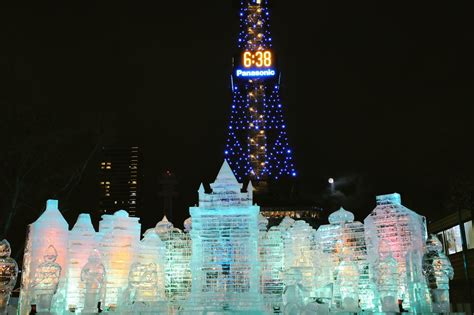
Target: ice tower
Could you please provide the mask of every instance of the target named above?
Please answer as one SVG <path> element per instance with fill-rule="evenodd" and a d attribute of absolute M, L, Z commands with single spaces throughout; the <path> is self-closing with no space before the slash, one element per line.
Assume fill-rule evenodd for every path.
<path fill-rule="evenodd" d="M 219 312 L 225 310 L 251 312 L 263 310 L 263 304 L 259 288 L 260 267 L 259 260 L 258 243 L 259 233 L 258 224 L 259 206 L 252 206 L 252 191 L 242 193 L 240 185 L 225 160 L 215 181 L 211 184 L 212 192 L 206 194 L 201 185 L 199 192 L 199 206 L 189 208 L 192 219 L 192 229 L 190 233 L 192 240 L 192 253 L 191 268 L 193 272 L 193 278 L 191 295 L 186 306 L 187 311 L 200 311 Z"/>
<path fill-rule="evenodd" d="M 397 263 L 399 278 L 399 283 L 397 298 L 403 300 L 403 305 L 405 309 L 412 309 L 413 305 L 410 304 L 409 292 L 407 284 L 407 268 L 406 259 L 409 252 L 413 252 L 424 253 L 426 237 L 426 221 L 424 217 L 405 207 L 401 203 L 401 198 L 398 193 L 376 196 L 376 208 L 364 219 L 368 257 L 372 273 L 374 277 L 382 276 L 378 269 L 380 262 L 385 260 L 388 255 L 392 255 Z M 421 270 L 421 259 L 418 259 L 413 269 Z M 424 281 L 423 275 L 419 274 L 414 281 Z"/>
<path fill-rule="evenodd" d="M 247 177 L 257 181 L 269 179 L 277 179 L 287 176 L 297 176 L 293 162 L 293 153 L 288 143 L 287 128 L 283 112 L 283 107 L 280 97 L 280 77 L 276 64 L 275 53 L 272 49 L 272 40 L 270 32 L 270 19 L 268 5 L 268 0 L 242 0 L 240 12 L 240 32 L 238 38 L 238 55 L 234 59 L 234 70 L 231 76 L 233 98 L 225 150 L 225 156 L 238 180 L 243 182 Z"/>

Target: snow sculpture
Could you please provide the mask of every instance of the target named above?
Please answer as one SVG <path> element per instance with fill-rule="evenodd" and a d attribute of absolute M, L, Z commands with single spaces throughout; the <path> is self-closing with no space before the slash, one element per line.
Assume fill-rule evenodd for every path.
<path fill-rule="evenodd" d="M 81 271 L 85 264 L 86 265 L 91 254 L 96 247 L 96 233 L 92 224 L 91 219 L 89 214 L 80 214 L 76 223 L 69 234 L 68 260 L 67 269 L 67 280 L 66 297 L 67 301 L 66 305 L 68 309 L 72 310 L 79 309 L 84 302 L 82 299 L 84 296 L 84 288 L 81 279 Z"/>
<path fill-rule="evenodd" d="M 399 308 L 397 302 L 397 295 L 399 287 L 398 262 L 394 258 L 390 252 L 389 252 L 384 259 L 380 260 L 378 264 L 377 275 L 377 286 L 380 296 L 381 304 L 383 312 L 399 312 Z"/>
<path fill-rule="evenodd" d="M 191 207 L 190 212 L 193 224 L 191 233 L 192 243 L 192 253 L 191 268 L 193 272 L 193 280 L 191 294 L 185 306 L 185 311 L 221 312 L 227 310 L 235 312 L 256 312 L 263 311 L 263 302 L 259 290 L 260 264 L 258 254 L 258 222 L 259 206 L 252 206 L 252 189 L 247 188 L 248 192 L 241 193 L 241 186 L 237 181 L 228 164 L 225 160 L 215 181 L 211 186 L 213 193 L 206 194 L 201 184 L 199 191 L 199 207 Z"/>
<path fill-rule="evenodd" d="M 452 280 L 454 275 L 453 269 L 447 256 L 443 252 L 442 244 L 436 236 L 432 234 L 429 237 L 426 243 L 426 252 L 423 258 L 423 271 L 431 294 L 432 304 L 432 311 L 439 313 L 450 313 L 449 292 L 449 280 Z"/>
<path fill-rule="evenodd" d="M 376 200 L 377 204 L 376 208 L 369 214 L 364 221 L 368 256 L 371 269 L 375 271 L 377 268 L 377 261 L 384 259 L 390 253 L 397 262 L 398 274 L 400 275 L 398 293 L 395 300 L 402 299 L 404 309 L 411 309 L 407 284 L 406 257 L 409 251 L 415 250 L 423 252 L 426 238 L 426 225 L 425 218 L 405 207 L 401 203 L 401 198 L 399 194 L 396 193 L 387 195 L 377 196 Z M 421 265 L 421 260 L 414 263 Z M 416 275 L 420 278 L 423 275 Z M 417 282 L 422 280 L 416 279 Z M 383 242 L 383 246 L 379 245 Z"/>
<path fill-rule="evenodd" d="M 98 303 L 104 300 L 104 292 L 105 294 L 104 285 L 106 274 L 105 268 L 102 263 L 100 255 L 98 251 L 94 250 L 90 255 L 87 262 L 83 267 L 81 271 L 80 277 L 81 283 L 83 287 L 83 312 L 87 313 L 91 313 L 96 312 L 98 307 Z"/>
<path fill-rule="evenodd" d="M 322 252 L 331 257 L 333 265 L 337 267 L 341 264 L 344 259 L 349 258 L 354 262 L 358 269 L 358 287 L 357 291 L 361 309 L 370 310 L 374 308 L 373 302 L 373 292 L 370 287 L 369 272 L 369 267 L 367 259 L 367 253 L 365 241 L 364 226 L 361 222 L 354 221 L 354 214 L 342 208 L 330 214 L 328 219 L 330 224 L 320 226 L 315 234 L 315 240 Z M 343 300 L 338 282 L 334 287 L 333 307 L 342 307 Z M 321 262 L 316 263 L 323 266 L 318 267 L 318 270 L 324 270 L 324 264 L 329 264 L 329 262 Z M 320 260 L 326 259 L 319 255 Z M 342 265 L 349 265 L 348 261 Z M 337 277 L 337 269 L 335 269 L 336 273 L 334 276 Z M 342 248 L 346 249 L 345 254 Z"/>
<path fill-rule="evenodd" d="M 35 271 L 32 283 L 32 287 L 37 305 L 37 310 L 40 312 L 49 312 L 51 308 L 51 304 L 53 297 L 57 290 L 62 270 L 61 266 L 56 261 L 58 255 L 54 246 L 50 245 L 45 253 L 43 262 L 39 264 Z"/>
<path fill-rule="evenodd" d="M 99 247 L 102 254 L 102 260 L 106 270 L 107 276 L 105 286 L 105 307 L 114 310 L 117 306 L 118 301 L 123 297 L 125 289 L 127 288 L 130 268 L 137 254 L 140 237 L 140 227 L 139 218 L 129 217 L 127 212 L 123 210 L 119 210 L 112 215 L 102 215 L 102 219 L 99 223 Z"/>
<path fill-rule="evenodd" d="M 68 224 L 58 209 L 58 200 L 47 200 L 46 209 L 36 221 L 29 225 L 22 271 L 22 279 L 20 301 L 20 314 L 28 314 L 30 309 L 31 304 L 46 304 L 50 303 L 43 298 L 43 301 L 35 301 L 36 295 L 36 290 L 34 287 L 34 281 L 39 279 L 38 269 L 40 264 L 45 263 L 45 258 L 52 259 L 51 252 L 55 251 L 53 263 L 59 266 L 58 270 L 67 270 L 68 245 L 69 229 Z M 61 291 L 62 287 L 62 283 L 65 283 L 66 277 L 66 272 L 61 272 L 59 276 L 59 290 Z M 50 286 L 52 279 L 47 278 Z M 62 291 L 57 293 L 61 295 L 65 295 Z M 51 255 L 44 255 L 49 251 Z M 42 307 L 38 306 L 37 311 Z M 47 270 L 42 270 L 47 273 Z"/>
<path fill-rule="evenodd" d="M 18 272 L 18 266 L 15 260 L 10 257 L 11 253 L 11 248 L 9 242 L 4 239 L 0 243 L 0 314 L 6 314 L 11 293 L 16 283 Z"/>
<path fill-rule="evenodd" d="M 174 227 L 172 223 L 167 220 L 165 215 L 162 220 L 156 224 L 155 230 L 164 245 L 164 264 L 165 282 L 164 280 L 166 298 L 175 306 L 177 306 L 188 297 L 191 288 L 191 272 L 190 268 L 191 250 L 191 242 L 188 234 L 183 232 L 179 229 Z"/>

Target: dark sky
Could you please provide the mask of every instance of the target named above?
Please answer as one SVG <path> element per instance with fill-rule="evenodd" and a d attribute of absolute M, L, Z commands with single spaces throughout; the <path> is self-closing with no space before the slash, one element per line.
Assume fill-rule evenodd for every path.
<path fill-rule="evenodd" d="M 283 97 L 291 144 L 294 148 L 301 193 L 324 207 L 334 207 L 327 199 L 327 177 L 335 177 L 342 203 L 362 220 L 373 207 L 375 195 L 398 191 L 408 207 L 430 217 L 437 217 L 442 213 L 448 183 L 453 177 L 473 174 L 472 136 L 474 131 L 473 116 L 473 42 L 471 10 L 456 1 L 441 3 L 420 1 L 404 2 L 382 1 L 276 1 L 271 1 L 273 38 L 282 74 Z M 238 1 L 211 0 L 207 1 L 157 1 L 37 2 L 33 5 L 10 1 L 0 4 L 0 98 L 1 104 L 25 104 L 41 110 L 73 127 L 95 129 L 102 115 L 108 142 L 137 144 L 144 150 L 146 211 L 155 221 L 144 224 L 153 225 L 163 213 L 156 197 L 156 177 L 167 168 L 173 170 L 180 180 L 178 205 L 180 216 L 194 203 L 199 182 L 213 179 L 222 161 L 226 125 L 231 103 L 230 90 L 231 57 L 235 54 L 238 25 Z M 92 163 L 73 198 L 77 211 L 97 208 L 97 165 Z M 8 125 L 9 120 L 0 118 L 0 123 Z"/>

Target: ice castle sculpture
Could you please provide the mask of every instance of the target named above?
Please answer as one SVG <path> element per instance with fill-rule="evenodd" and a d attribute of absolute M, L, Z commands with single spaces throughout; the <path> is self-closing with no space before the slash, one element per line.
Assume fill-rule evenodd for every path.
<path fill-rule="evenodd" d="M 334 277 L 338 277 L 337 273 L 339 269 L 346 270 L 350 264 L 348 260 L 354 261 L 358 269 L 358 283 L 357 294 L 360 301 L 359 305 L 361 309 L 366 310 L 373 309 L 373 293 L 370 288 L 369 269 L 365 239 L 364 226 L 361 222 L 354 221 L 354 214 L 342 208 L 330 214 L 328 218 L 329 224 L 320 226 L 315 234 L 316 246 L 320 247 L 322 252 L 329 255 L 333 263 L 337 268 L 333 267 L 335 272 Z M 333 306 L 341 309 L 344 297 L 341 294 L 341 289 L 340 282 L 334 282 Z M 323 270 L 324 266 L 320 266 L 319 270 Z M 340 266 L 343 261 L 346 262 Z"/>
<path fill-rule="evenodd" d="M 237 181 L 228 164 L 224 161 L 215 181 L 211 186 L 212 192 L 206 193 L 201 185 L 199 192 L 199 206 L 190 208 L 192 223 L 191 237 L 192 241 L 192 253 L 191 268 L 193 275 L 191 294 L 185 306 L 185 310 L 191 312 L 201 311 L 206 312 L 222 312 L 226 310 L 245 312 L 256 312 L 263 311 L 263 302 L 260 292 L 260 267 L 258 245 L 259 232 L 258 225 L 259 206 L 252 206 L 252 190 L 248 188 L 247 192 L 241 192 L 242 186 Z"/>
<path fill-rule="evenodd" d="M 355 221 L 352 213 L 342 208 L 329 215 L 329 223 L 315 230 L 304 221 L 285 217 L 279 225 L 268 228 L 268 220 L 259 213 L 259 207 L 252 204 L 252 188 L 250 184 L 245 193 L 225 162 L 211 187 L 212 191 L 207 193 L 202 185 L 199 189 L 199 206 L 189 208 L 191 216 L 184 223 L 184 232 L 164 218 L 140 237 L 141 226 L 138 218 L 129 217 L 127 212 L 122 210 L 102 216 L 97 233 L 94 229 L 88 214 L 80 214 L 71 231 L 59 211 L 57 201 L 49 200 L 45 211 L 29 228 L 23 263 L 19 314 L 29 314 L 31 304 L 35 304 L 38 311 L 51 314 L 96 313 L 99 306 L 106 311 L 124 314 L 143 313 L 247 313 L 322 314 L 342 312 L 399 312 L 399 300 L 403 300 L 403 308 L 414 313 L 449 312 L 449 281 L 453 275 L 453 270 L 436 237 L 431 235 L 426 242 L 425 218 L 402 206 L 398 194 L 377 196 L 377 206 L 363 223 Z M 16 270 L 9 256 L 9 247 L 0 241 L 0 287 L 1 307 L 5 308 Z"/>
<path fill-rule="evenodd" d="M 10 257 L 11 253 L 11 249 L 10 245 L 8 241 L 4 239 L 5 240 L 0 241 L 0 314 L 7 314 L 8 303 L 10 299 L 10 295 L 16 283 L 18 272 L 18 266 L 15 260 Z"/>
<path fill-rule="evenodd" d="M 380 274 L 377 270 L 378 266 L 378 262 L 383 261 L 388 255 L 392 255 L 396 261 L 399 275 L 407 275 L 407 269 L 406 258 L 409 252 L 413 251 L 424 252 L 426 237 L 426 219 L 401 204 L 401 198 L 399 194 L 395 194 L 383 195 L 376 197 L 376 208 L 368 215 L 364 221 L 367 250 L 370 267 L 374 275 Z M 407 280 L 407 276 L 399 276 L 398 282 L 399 284 L 396 299 L 403 300 L 403 307 L 411 310 L 410 297 Z M 418 274 L 413 281 L 422 282 L 423 274 Z M 416 269 L 421 271 L 421 260 L 418 259 Z"/>
<path fill-rule="evenodd" d="M 443 247 L 437 236 L 432 234 L 429 237 L 426 243 L 426 251 L 423 257 L 423 271 L 430 291 L 432 303 L 432 312 L 447 313 L 450 311 L 449 298 L 449 281 L 454 277 L 453 269 L 449 260 L 443 252 Z"/>

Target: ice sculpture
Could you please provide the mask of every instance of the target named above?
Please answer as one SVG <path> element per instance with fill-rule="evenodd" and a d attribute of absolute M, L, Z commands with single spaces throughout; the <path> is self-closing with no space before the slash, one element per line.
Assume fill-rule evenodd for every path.
<path fill-rule="evenodd" d="M 301 274 L 301 284 L 305 289 L 306 291 L 310 292 L 314 286 L 315 274 L 314 264 L 313 263 L 315 259 L 314 254 L 314 249 L 312 245 L 313 229 L 308 223 L 302 220 L 297 220 L 286 232 L 284 235 L 285 257 L 285 264 L 284 269 L 286 274 L 290 274 L 292 276 L 295 274 Z"/>
<path fill-rule="evenodd" d="M 339 266 L 345 258 L 350 258 L 356 265 L 358 269 L 358 285 L 357 294 L 360 301 L 360 308 L 364 310 L 370 310 L 374 308 L 373 301 L 373 292 L 370 288 L 369 277 L 369 270 L 365 240 L 364 225 L 360 222 L 354 220 L 354 214 L 342 208 L 330 214 L 328 219 L 330 224 L 320 226 L 315 234 L 315 238 L 316 246 L 325 254 L 331 256 L 333 266 Z M 335 283 L 334 289 L 333 302 L 334 307 L 342 307 L 343 301 L 340 288 L 339 283 Z M 323 262 L 324 256 L 319 255 L 321 262 L 316 262 L 319 266 L 317 270 L 328 270 L 324 267 L 330 262 Z M 328 289 L 327 287 L 324 295 L 328 295 Z M 336 278 L 338 269 L 334 269 Z M 343 265 L 347 265 L 350 262 L 346 261 Z M 327 280 L 327 275 L 322 277 Z M 320 283 L 317 288 L 322 288 Z M 320 281 L 317 275 L 317 281 Z M 345 252 L 342 251 L 345 247 Z M 330 272 L 326 271 L 326 274 Z"/>
<path fill-rule="evenodd" d="M 99 246 L 102 256 L 102 260 L 107 273 L 105 288 L 105 307 L 114 310 L 117 306 L 118 302 L 123 296 L 128 284 L 130 268 L 138 252 L 140 237 L 140 227 L 139 218 L 129 217 L 127 212 L 123 210 L 119 210 L 112 215 L 102 215 L 102 219 L 99 223 Z"/>
<path fill-rule="evenodd" d="M 138 282 L 134 296 L 134 302 L 142 302 L 151 305 L 155 302 L 164 300 L 165 289 L 164 284 L 164 245 L 163 243 L 154 229 L 148 229 L 145 233 L 140 245 L 138 256 L 136 262 L 132 266 L 130 274 L 136 268 L 138 272 Z"/>
<path fill-rule="evenodd" d="M 164 245 L 164 264 L 165 282 L 164 280 L 166 298 L 175 306 L 179 306 L 181 302 L 187 298 L 191 289 L 191 272 L 190 268 L 191 250 L 191 242 L 188 233 L 184 233 L 179 229 L 174 227 L 172 223 L 167 220 L 165 215 L 162 220 L 156 224 L 155 230 Z"/>
<path fill-rule="evenodd" d="M 41 279 L 40 273 L 44 272 L 43 277 L 54 271 L 46 269 L 38 270 L 40 263 L 44 267 L 45 259 L 53 259 L 54 266 L 59 267 L 57 270 L 67 270 L 68 247 L 69 229 L 68 224 L 58 209 L 58 200 L 47 200 L 46 209 L 36 221 L 29 226 L 22 271 L 22 288 L 20 296 L 20 314 L 28 314 L 30 309 L 30 304 L 37 304 L 37 310 L 48 308 L 51 301 L 46 301 L 47 297 L 43 297 L 42 301 L 36 301 L 37 295 L 37 286 L 35 289 L 35 281 Z M 65 283 L 67 272 L 60 272 L 58 280 L 60 290 L 62 287 L 61 283 Z M 48 284 L 44 283 L 39 288 L 43 286 L 49 286 L 53 287 L 53 279 L 49 278 L 45 278 Z M 57 293 L 64 295 L 62 291 Z M 54 275 L 50 274 L 51 278 Z"/>
<path fill-rule="evenodd" d="M 368 256 L 372 271 L 377 269 L 377 262 L 384 258 L 390 253 L 396 261 L 399 275 L 399 286 L 396 300 L 403 300 L 403 307 L 410 310 L 412 307 L 410 303 L 407 282 L 406 257 L 409 251 L 415 250 L 423 252 L 426 238 L 426 225 L 425 218 L 405 207 L 401 203 L 401 198 L 399 194 L 396 193 L 387 195 L 377 196 L 376 200 L 377 206 L 364 221 Z M 415 262 L 421 266 L 421 261 Z M 421 279 L 416 279 L 416 281 L 421 281 Z M 422 274 L 417 276 L 421 278 Z M 382 242 L 384 246 L 380 246 Z"/>
<path fill-rule="evenodd" d="M 6 314 L 11 293 L 16 283 L 18 272 L 18 266 L 15 260 L 10 257 L 11 253 L 11 248 L 9 242 L 4 239 L 0 243 L 0 314 Z"/>
<path fill-rule="evenodd" d="M 339 264 L 337 271 L 337 278 L 336 282 L 340 296 L 342 309 L 347 312 L 359 312 L 359 268 L 354 257 L 349 247 L 345 247 L 342 252 L 342 260 Z"/>
<path fill-rule="evenodd" d="M 193 272 L 193 278 L 191 294 L 186 304 L 185 311 L 221 312 L 227 310 L 237 312 L 254 312 L 263 311 L 263 302 L 259 290 L 259 283 L 260 267 L 258 253 L 258 222 L 259 206 L 252 206 L 252 191 L 241 193 L 241 186 L 237 181 L 228 164 L 225 160 L 215 181 L 211 184 L 212 192 L 207 195 L 201 185 L 199 192 L 199 207 L 191 207 L 190 212 L 193 224 L 191 233 L 192 243 L 192 253 L 191 268 Z"/>
<path fill-rule="evenodd" d="M 424 253 L 418 249 L 413 249 L 408 252 L 406 258 L 406 267 L 407 287 L 408 295 L 411 306 L 411 311 L 414 313 L 431 313 L 431 301 L 429 291 L 426 280 L 423 274 L 421 261 Z"/>
<path fill-rule="evenodd" d="M 300 314 L 305 307 L 306 301 L 309 294 L 308 290 L 304 287 L 302 283 L 303 277 L 301 271 L 298 269 L 295 268 L 288 270 L 286 277 L 286 283 L 283 295 L 284 295 L 284 301 L 285 305 L 283 314 L 287 315 Z"/>
<path fill-rule="evenodd" d="M 423 258 L 423 271 L 431 294 L 432 304 L 432 311 L 439 313 L 446 313 L 450 312 L 449 293 L 449 280 L 452 280 L 454 274 L 453 269 L 449 260 L 443 252 L 442 244 L 436 236 L 436 235 L 431 234 L 426 243 L 426 252 Z"/>
<path fill-rule="evenodd" d="M 49 312 L 51 308 L 51 303 L 58 287 L 59 282 L 62 270 L 61 266 L 56 261 L 58 255 L 54 246 L 50 245 L 44 254 L 44 260 L 37 267 L 33 276 L 32 287 L 34 294 L 34 299 L 36 302 L 38 312 Z"/>
<path fill-rule="evenodd" d="M 69 234 L 68 260 L 67 269 L 67 282 L 66 297 L 67 303 L 66 307 L 71 310 L 80 309 L 83 303 L 84 289 L 83 283 L 81 280 L 81 274 L 82 268 L 86 265 L 91 254 L 97 246 L 96 241 L 96 233 L 92 224 L 91 219 L 89 214 L 80 214 L 74 226 Z"/>
<path fill-rule="evenodd" d="M 89 256 L 87 263 L 83 267 L 80 274 L 80 280 L 83 287 L 83 305 L 82 310 L 86 313 L 92 313 L 97 311 L 98 307 L 98 303 L 104 300 L 105 291 L 104 286 L 106 275 L 105 267 L 102 263 L 100 255 L 98 251 L 94 249 Z"/>
<path fill-rule="evenodd" d="M 377 266 L 377 286 L 380 297 L 381 310 L 384 312 L 398 312 L 399 308 L 397 303 L 397 299 L 399 287 L 398 263 L 394 258 L 390 252 L 383 259 L 378 261 Z"/>

